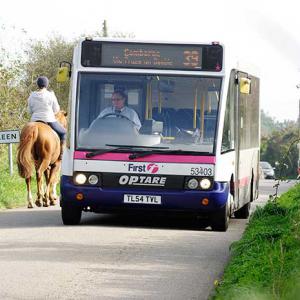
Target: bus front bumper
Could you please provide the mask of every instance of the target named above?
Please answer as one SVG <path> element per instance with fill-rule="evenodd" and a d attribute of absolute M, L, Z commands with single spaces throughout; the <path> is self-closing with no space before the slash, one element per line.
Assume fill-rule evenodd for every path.
<path fill-rule="evenodd" d="M 61 176 L 61 205 L 72 205 L 82 207 L 82 209 L 86 209 L 97 212 L 123 211 L 138 210 L 150 211 L 154 210 L 161 211 L 165 211 L 203 213 L 216 211 L 224 207 L 228 199 L 229 187 L 228 183 L 224 182 L 214 182 L 213 189 L 208 191 L 182 190 L 150 189 L 134 188 L 105 188 L 89 186 L 82 186 L 74 185 L 72 177 L 66 176 Z M 156 196 L 160 199 L 159 203 L 126 203 L 125 199 L 126 195 L 141 196 Z"/>

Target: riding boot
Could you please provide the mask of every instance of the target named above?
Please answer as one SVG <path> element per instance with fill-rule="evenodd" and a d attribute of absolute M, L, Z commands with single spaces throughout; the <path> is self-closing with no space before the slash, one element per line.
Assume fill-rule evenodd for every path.
<path fill-rule="evenodd" d="M 64 141 L 60 141 L 60 153 L 58 159 L 58 160 L 62 160 L 64 148 L 65 148 L 66 142 Z"/>

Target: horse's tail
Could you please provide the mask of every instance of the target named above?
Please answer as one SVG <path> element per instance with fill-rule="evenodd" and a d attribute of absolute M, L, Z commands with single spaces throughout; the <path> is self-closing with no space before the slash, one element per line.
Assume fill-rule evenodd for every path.
<path fill-rule="evenodd" d="M 17 153 L 17 163 L 18 167 L 19 175 L 24 178 L 28 178 L 32 176 L 32 148 L 38 136 L 38 128 L 32 124 L 27 124 L 23 129 L 21 133 L 20 142 Z"/>

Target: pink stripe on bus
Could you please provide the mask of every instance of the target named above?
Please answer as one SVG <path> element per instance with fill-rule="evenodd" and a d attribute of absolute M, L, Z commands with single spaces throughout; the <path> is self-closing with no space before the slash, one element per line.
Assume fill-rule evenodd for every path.
<path fill-rule="evenodd" d="M 200 163 L 215 164 L 215 156 L 202 156 L 194 155 L 196 156 L 188 155 L 168 155 L 154 154 L 144 157 L 138 158 L 131 160 L 129 158 L 130 153 L 105 153 L 97 155 L 91 158 L 86 158 L 86 154 L 89 152 L 79 151 L 74 151 L 74 159 L 93 160 L 103 160 L 114 161 L 149 162 L 149 161 L 153 162 L 186 163 Z"/>
<path fill-rule="evenodd" d="M 242 177 L 244 178 L 240 178 L 238 182 L 238 186 L 241 187 L 243 187 L 248 186 L 248 185 L 250 181 L 250 177 Z"/>

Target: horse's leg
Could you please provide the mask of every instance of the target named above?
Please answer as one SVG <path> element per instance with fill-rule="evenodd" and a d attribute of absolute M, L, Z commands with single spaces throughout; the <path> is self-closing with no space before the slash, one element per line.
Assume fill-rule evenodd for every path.
<path fill-rule="evenodd" d="M 49 185 L 50 171 L 50 167 L 48 167 L 45 171 L 44 173 L 45 177 L 46 184 L 46 188 L 45 193 L 43 189 L 43 201 L 45 204 L 47 197 L 49 200 L 49 195 L 47 195 L 47 186 Z"/>
<path fill-rule="evenodd" d="M 38 171 L 36 171 L 37 190 L 37 198 L 35 202 L 35 204 L 39 207 L 41 207 L 43 203 L 42 204 L 43 197 L 43 193 L 42 189 L 43 191 L 42 180 L 42 175 L 41 177 Z"/>
<path fill-rule="evenodd" d="M 31 189 L 31 177 L 27 177 L 29 178 L 25 178 L 25 180 L 27 188 L 27 194 L 28 208 L 33 208 L 33 203 Z"/>
<path fill-rule="evenodd" d="M 56 203 L 57 196 L 56 193 L 57 177 L 60 170 L 61 162 L 60 160 L 53 165 L 50 171 L 49 185 L 50 199 L 50 205 L 55 205 Z"/>
<path fill-rule="evenodd" d="M 34 162 L 36 173 L 37 192 L 37 197 L 35 202 L 36 206 L 41 207 L 42 205 L 42 198 L 40 197 L 40 193 L 42 193 L 40 186 L 40 182 L 39 182 L 40 180 L 38 174 L 38 170 L 40 166 L 40 161 L 36 159 L 35 158 Z"/>
<path fill-rule="evenodd" d="M 44 159 L 41 163 L 37 170 L 36 177 L 37 175 L 37 197 L 36 204 L 37 206 L 41 206 L 43 201 L 43 206 L 49 206 L 49 198 L 44 199 L 44 201 L 43 200 L 44 193 L 43 192 L 43 175 L 48 166 L 49 166 L 50 162 L 51 161 L 47 160 Z M 46 188 L 46 192 L 47 194 L 47 190 Z"/>
<path fill-rule="evenodd" d="M 58 170 L 56 171 L 53 179 L 52 182 L 50 189 L 50 205 L 55 205 L 58 198 L 59 198 L 57 194 L 57 184 L 59 183 L 60 179 L 60 174 L 61 164 L 61 160 L 60 160 L 55 163 L 59 164 Z M 54 199 L 52 200 L 53 204 L 51 204 L 51 199 Z"/>
<path fill-rule="evenodd" d="M 50 184 L 50 198 L 49 196 L 50 201 L 50 205 L 54 206 L 55 204 L 56 206 L 56 202 L 58 198 L 58 197 L 56 189 L 57 189 L 57 183 L 58 183 L 56 180 Z"/>

